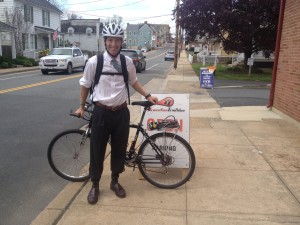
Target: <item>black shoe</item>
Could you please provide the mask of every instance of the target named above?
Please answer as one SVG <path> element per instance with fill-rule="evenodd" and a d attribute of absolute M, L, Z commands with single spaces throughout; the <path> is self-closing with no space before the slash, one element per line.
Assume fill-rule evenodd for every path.
<path fill-rule="evenodd" d="M 99 192 L 99 188 L 95 187 L 92 187 L 87 197 L 87 199 L 88 203 L 93 205 L 97 203 L 98 201 Z"/>
<path fill-rule="evenodd" d="M 111 190 L 115 192 L 116 196 L 120 198 L 124 198 L 126 197 L 126 193 L 123 187 L 117 182 L 111 182 L 110 187 Z"/>

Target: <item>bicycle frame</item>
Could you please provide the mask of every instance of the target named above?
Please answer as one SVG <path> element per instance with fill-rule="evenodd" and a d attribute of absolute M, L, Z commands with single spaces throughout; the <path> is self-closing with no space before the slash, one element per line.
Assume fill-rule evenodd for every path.
<path fill-rule="evenodd" d="M 153 142 L 148 134 L 142 125 L 146 112 L 150 110 L 151 106 L 144 106 L 144 107 L 139 123 L 136 124 L 132 123 L 129 125 L 131 129 L 132 128 L 136 129 L 135 135 L 132 141 L 131 142 L 128 152 L 129 154 L 127 159 L 126 157 L 126 161 L 125 165 L 129 165 L 131 160 L 136 159 L 133 161 L 134 165 L 137 163 L 141 163 L 141 159 L 137 158 L 137 160 L 134 156 L 138 155 L 137 154 L 135 149 L 138 137 L 140 133 L 142 134 L 144 138 L 148 141 L 152 148 L 156 153 L 157 154 L 157 158 L 151 160 L 155 160 L 159 159 L 163 166 L 167 165 L 167 160 L 164 156 L 164 154 L 158 146 Z M 89 121 L 88 125 L 85 131 L 85 136 L 87 137 L 90 135 L 92 122 L 92 117 L 90 117 L 90 119 L 83 118 L 88 121 Z M 89 107 L 86 107 L 87 111 L 91 113 L 92 111 L 89 110 Z M 109 154 L 105 155 L 105 159 L 107 158 Z M 108 141 L 109 145 L 110 143 L 110 138 Z M 77 115 L 71 114 L 72 116 L 76 116 Z M 174 137 L 177 136 L 175 132 Z M 150 160 L 152 159 L 148 159 L 146 160 Z M 146 162 L 149 163 L 151 162 Z"/>
<path fill-rule="evenodd" d="M 156 153 L 158 158 L 157 158 L 154 160 L 160 159 L 162 165 L 166 165 L 167 163 L 164 157 L 164 155 L 160 148 L 153 142 L 148 134 L 142 126 L 142 123 L 144 119 L 146 112 L 151 108 L 147 106 L 145 106 L 141 116 L 138 124 L 130 124 L 130 127 L 136 129 L 136 132 L 134 137 L 131 143 L 129 150 L 129 154 L 132 154 L 136 153 L 135 146 L 136 145 L 139 134 L 142 133 L 143 137 L 149 142 L 152 148 Z M 136 162 L 136 163 L 140 163 L 142 161 L 138 158 Z M 174 138 L 175 136 L 177 134 L 174 134 Z"/>

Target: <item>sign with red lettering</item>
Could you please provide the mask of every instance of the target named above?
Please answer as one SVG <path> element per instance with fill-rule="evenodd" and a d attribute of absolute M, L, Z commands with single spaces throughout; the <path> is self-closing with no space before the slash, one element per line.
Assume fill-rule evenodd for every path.
<path fill-rule="evenodd" d="M 169 132 L 177 132 L 177 134 L 183 138 L 188 142 L 189 142 L 189 102 L 189 94 L 151 94 L 157 97 L 159 101 L 157 105 L 152 106 L 150 110 L 146 114 L 143 122 L 143 126 L 147 131 L 149 135 L 153 135 L 155 133 L 162 132 L 156 129 L 149 129 L 149 123 L 157 123 L 168 120 L 177 120 L 180 126 L 179 128 L 172 128 L 172 127 L 164 129 Z"/>

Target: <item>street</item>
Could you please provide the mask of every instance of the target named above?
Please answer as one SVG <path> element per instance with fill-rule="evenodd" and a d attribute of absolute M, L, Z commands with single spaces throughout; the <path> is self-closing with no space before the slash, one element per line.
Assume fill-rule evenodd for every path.
<path fill-rule="evenodd" d="M 0 180 L 1 184 L 0 197 L 0 225 L 25 225 L 30 223 L 51 201 L 65 186 L 68 182 L 57 176 L 51 169 L 47 160 L 47 148 L 50 141 L 56 134 L 66 129 L 78 128 L 84 124 L 83 120 L 76 119 L 72 118 L 68 115 L 71 110 L 75 110 L 79 105 L 79 85 L 78 81 L 82 75 L 82 71 L 79 70 L 70 75 L 62 73 L 51 73 L 48 75 L 42 75 L 40 70 L 29 72 L 22 72 L 18 74 L 0 75 L 0 90 L 8 90 L 8 92 L 0 95 L 1 119 L 2 124 L 0 130 L 1 145 L 0 149 Z M 147 63 L 146 71 L 137 74 L 139 80 L 143 85 L 154 78 L 158 78 L 164 79 L 173 65 L 172 61 L 165 62 L 163 55 L 167 48 L 163 49 L 158 49 L 145 54 Z M 131 95 L 135 93 L 131 88 Z"/>
<path fill-rule="evenodd" d="M 213 89 L 208 89 L 210 96 L 214 98 L 218 103 L 221 107 L 244 106 L 266 106 L 268 105 L 270 89 L 270 83 L 266 82 L 244 81 L 222 80 L 215 80 L 215 84 Z"/>

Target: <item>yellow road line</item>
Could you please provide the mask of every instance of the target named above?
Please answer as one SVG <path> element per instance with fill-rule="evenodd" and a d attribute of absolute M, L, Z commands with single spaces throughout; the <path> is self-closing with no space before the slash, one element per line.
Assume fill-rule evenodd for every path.
<path fill-rule="evenodd" d="M 149 58 L 148 59 L 146 55 L 146 60 L 153 59 L 161 56 L 165 54 L 165 52 L 162 53 L 156 56 Z"/>
<path fill-rule="evenodd" d="M 80 77 L 83 75 L 81 74 L 79 75 L 75 75 L 62 78 L 49 81 L 42 82 L 26 85 L 18 87 L 2 90 L 0 90 L 0 94 L 11 92 L 24 89 L 30 88 L 34 87 L 48 84 L 57 82 L 70 79 Z"/>

